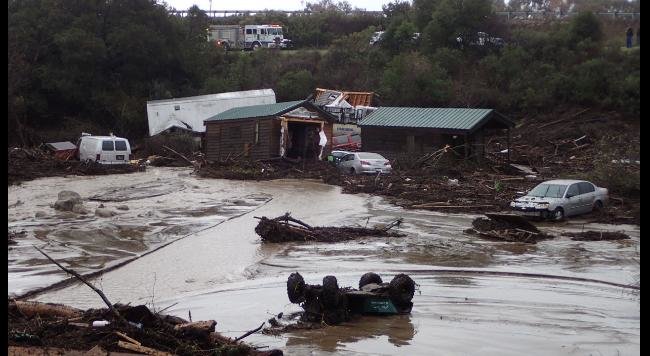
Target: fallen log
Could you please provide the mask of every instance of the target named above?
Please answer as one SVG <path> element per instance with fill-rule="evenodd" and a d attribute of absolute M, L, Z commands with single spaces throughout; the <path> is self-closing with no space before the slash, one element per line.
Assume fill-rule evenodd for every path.
<path fill-rule="evenodd" d="M 147 347 L 119 340 L 117 344 L 120 347 L 129 350 L 138 352 L 143 354 L 155 356 L 172 356 L 172 354 Z"/>
<path fill-rule="evenodd" d="M 30 318 L 36 315 L 69 318 L 79 317 L 82 313 L 82 310 L 59 304 L 49 304 L 36 302 L 14 301 L 9 303 L 14 304 L 19 312 L 25 316 Z"/>
<path fill-rule="evenodd" d="M 266 242 L 312 241 L 331 242 L 345 241 L 357 238 L 368 237 L 401 237 L 405 235 L 389 231 L 394 227 L 399 227 L 402 221 L 400 218 L 392 222 L 381 228 L 341 227 L 313 227 L 297 219 L 291 218 L 288 213 L 279 217 L 271 219 L 264 217 L 255 217 L 260 220 L 254 231 Z M 289 224 L 290 221 L 300 225 Z"/>
<path fill-rule="evenodd" d="M 614 240 L 631 239 L 627 234 L 620 232 L 613 232 L 609 231 L 605 232 L 591 231 L 586 231 L 584 232 L 575 232 L 577 233 L 569 232 L 564 233 L 561 235 L 571 237 L 571 240 L 578 241 L 607 241 Z"/>
<path fill-rule="evenodd" d="M 204 321 L 200 321 L 181 324 L 173 326 L 175 330 L 190 334 L 203 334 L 207 335 L 212 332 L 213 332 L 217 322 L 213 320 L 208 320 Z"/>
<path fill-rule="evenodd" d="M 48 259 L 64 271 L 74 276 L 89 287 L 98 294 L 107 306 L 113 315 L 120 320 L 123 320 L 122 316 L 108 299 L 105 294 L 91 283 L 86 280 L 83 276 L 73 270 L 64 267 L 59 263 L 36 246 L 32 246 L 42 254 Z"/>

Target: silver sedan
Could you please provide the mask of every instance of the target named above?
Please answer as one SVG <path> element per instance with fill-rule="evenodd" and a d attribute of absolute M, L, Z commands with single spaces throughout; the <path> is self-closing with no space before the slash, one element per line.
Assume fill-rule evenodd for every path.
<path fill-rule="evenodd" d="M 608 191 L 606 188 L 598 187 L 590 182 L 578 180 L 551 180 L 540 184 L 534 188 L 524 196 L 514 200 L 510 205 L 515 211 L 522 212 L 527 215 L 532 215 L 561 220 L 565 217 L 588 213 L 594 210 L 600 209 L 609 201 Z"/>
<path fill-rule="evenodd" d="M 344 156 L 338 166 L 340 170 L 346 173 L 354 174 L 371 173 L 369 174 L 380 173 L 385 174 L 390 173 L 392 169 L 390 161 L 381 155 L 376 153 L 364 152 L 353 152 L 355 153 L 350 153 Z"/>

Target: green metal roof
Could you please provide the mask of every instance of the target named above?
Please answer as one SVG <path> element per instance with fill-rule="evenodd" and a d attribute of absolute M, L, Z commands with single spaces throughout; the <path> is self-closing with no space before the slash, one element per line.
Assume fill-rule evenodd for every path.
<path fill-rule="evenodd" d="M 303 99 L 298 101 L 283 102 L 279 103 L 249 106 L 233 108 L 213 116 L 204 121 L 218 121 L 260 117 L 275 116 L 280 115 L 296 108 L 305 102 Z"/>
<path fill-rule="evenodd" d="M 471 130 L 488 118 L 494 109 L 441 108 L 390 107 L 380 107 L 359 122 L 359 126 L 405 127 L 412 128 L 430 128 L 452 130 Z"/>

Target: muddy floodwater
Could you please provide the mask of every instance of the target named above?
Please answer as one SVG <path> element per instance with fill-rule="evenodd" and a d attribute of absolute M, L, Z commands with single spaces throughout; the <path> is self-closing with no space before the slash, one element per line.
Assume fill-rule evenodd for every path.
<path fill-rule="evenodd" d="M 336 275 L 339 285 L 357 287 L 360 275 L 372 270 L 388 281 L 399 272 L 408 273 L 418 285 L 411 314 L 385 317 L 365 316 L 342 325 L 275 336 L 255 334 L 244 339 L 257 346 L 283 349 L 288 355 L 523 355 L 640 355 L 640 291 L 615 285 L 640 285 L 640 230 L 638 226 L 587 224 L 579 219 L 557 224 L 540 224 L 540 228 L 559 237 L 534 244 L 488 242 L 463 232 L 477 215 L 450 214 L 398 208 L 375 196 L 341 194 L 340 188 L 310 181 L 280 180 L 265 182 L 246 182 L 195 178 L 188 169 L 154 168 L 142 173 L 94 177 L 46 178 L 8 188 L 9 229 L 26 232 L 9 251 L 9 294 L 22 294 L 67 278 L 33 248 L 34 244 L 84 274 L 123 264 L 93 280 L 113 302 L 147 304 L 167 313 L 195 320 L 216 319 L 218 332 L 235 338 L 282 311 L 282 322 L 290 322 L 300 307 L 289 303 L 286 293 L 286 277 L 297 270 L 309 284 L 320 283 L 325 275 Z M 258 216 L 277 216 L 287 212 L 312 225 L 382 225 L 402 216 L 404 222 L 400 229 L 407 237 L 373 238 L 330 244 L 318 243 L 262 244 L 254 231 Z M 85 286 L 76 284 L 35 296 L 34 300 L 62 303 L 82 308 L 103 306 L 101 299 Z M 50 207 L 60 190 L 78 191 L 90 213 L 85 216 L 58 212 Z M 559 233 L 584 230 L 623 231 L 632 239 L 616 241 L 573 241 Z M 100 203 L 118 214 L 110 218 L 97 217 L 92 213 Z"/>

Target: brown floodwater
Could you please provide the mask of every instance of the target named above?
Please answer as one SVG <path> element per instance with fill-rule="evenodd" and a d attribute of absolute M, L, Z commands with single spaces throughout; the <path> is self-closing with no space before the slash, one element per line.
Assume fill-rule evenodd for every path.
<path fill-rule="evenodd" d="M 93 280 L 113 302 L 144 304 L 187 319 L 189 311 L 193 320 L 216 319 L 218 331 L 228 336 L 239 336 L 282 311 L 284 324 L 292 322 L 300 307 L 289 303 L 286 293 L 286 277 L 298 270 L 310 284 L 320 283 L 325 275 L 336 275 L 341 286 L 357 286 L 360 275 L 374 270 L 387 282 L 399 272 L 407 272 L 418 284 L 411 315 L 381 317 L 365 316 L 341 325 L 306 331 L 296 331 L 279 336 L 255 334 L 245 338 L 257 346 L 279 348 L 292 355 L 471 355 L 480 353 L 490 355 L 624 355 L 640 353 L 640 293 L 636 290 L 612 284 L 640 284 L 640 227 L 587 224 L 579 219 L 560 224 L 540 224 L 541 228 L 559 237 L 533 245 L 485 241 L 463 233 L 476 215 L 450 214 L 398 208 L 378 197 L 341 194 L 340 188 L 311 181 L 281 180 L 266 182 L 245 182 L 194 178 L 186 169 L 154 168 L 145 173 L 95 177 L 46 178 L 9 188 L 9 227 L 28 232 L 9 252 L 9 293 L 19 294 L 66 278 L 30 246 L 35 244 L 82 272 L 92 272 L 126 260 L 134 260 Z M 320 243 L 262 244 L 254 231 L 258 216 L 277 216 L 286 212 L 313 225 L 369 225 L 386 223 L 400 216 L 405 220 L 400 230 L 408 236 L 396 238 L 369 238 L 332 244 Z M 80 217 L 56 213 L 50 206 L 60 189 L 77 190 L 91 210 L 101 203 L 110 208 L 126 204 L 130 209 L 112 218 Z M 63 303 L 83 308 L 103 306 L 100 297 L 83 285 L 73 285 L 36 296 L 35 300 Z M 624 231 L 633 239 L 617 241 L 573 241 L 558 233 L 583 230 Z"/>

